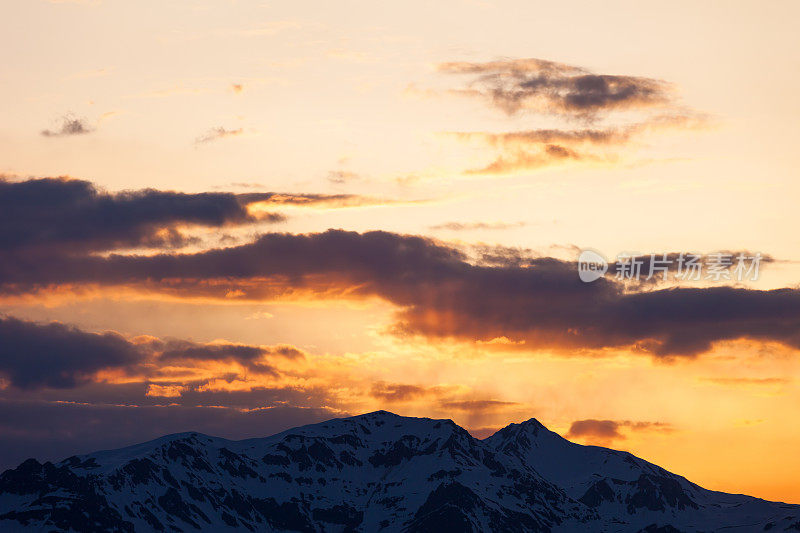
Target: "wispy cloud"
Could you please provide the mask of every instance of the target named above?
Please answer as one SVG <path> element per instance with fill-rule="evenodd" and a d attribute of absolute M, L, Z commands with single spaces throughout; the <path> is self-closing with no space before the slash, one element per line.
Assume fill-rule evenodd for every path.
<path fill-rule="evenodd" d="M 718 385 L 734 387 L 770 387 L 787 385 L 793 381 L 789 378 L 773 377 L 762 378 L 750 377 L 707 377 L 703 380 Z"/>
<path fill-rule="evenodd" d="M 569 430 L 565 437 L 568 438 L 574 438 L 587 439 L 594 442 L 609 443 L 612 441 L 626 439 L 627 435 L 623 430 L 638 432 L 639 431 L 652 431 L 669 432 L 673 431 L 673 427 L 669 424 L 658 422 L 637 421 L 623 420 L 622 421 L 612 420 L 585 419 L 572 422 Z"/>
<path fill-rule="evenodd" d="M 332 183 L 340 185 L 361 179 L 360 175 L 354 172 L 342 170 L 337 170 L 333 171 L 329 171 L 327 179 Z"/>
<path fill-rule="evenodd" d="M 446 409 L 450 410 L 474 412 L 484 412 L 500 410 L 510 407 L 521 405 L 517 402 L 513 402 L 491 399 L 476 399 L 478 400 L 471 399 L 467 400 L 447 400 L 440 402 L 440 406 Z"/>
<path fill-rule="evenodd" d="M 435 230 L 461 231 L 480 230 L 502 230 L 523 227 L 528 223 L 520 221 L 521 222 L 448 222 L 431 226 L 430 229 Z"/>
<path fill-rule="evenodd" d="M 205 133 L 199 136 L 195 140 L 196 144 L 208 143 L 214 141 L 225 138 L 238 136 L 243 134 L 243 128 L 234 129 L 230 129 L 220 126 L 218 127 L 214 127 L 210 129 Z"/>
<path fill-rule="evenodd" d="M 452 74 L 468 75 L 474 77 L 467 87 L 456 92 L 482 98 L 510 115 L 525 109 L 586 119 L 592 119 L 609 111 L 635 109 L 666 105 L 672 99 L 672 87 L 664 81 L 651 78 L 619 75 L 595 74 L 584 68 L 533 58 L 503 60 L 480 63 L 470 62 L 454 62 L 439 64 L 439 71 Z"/>
<path fill-rule="evenodd" d="M 450 132 L 446 134 L 461 141 L 476 143 L 489 147 L 496 152 L 495 159 L 486 166 L 466 170 L 467 174 L 505 174 L 536 169 L 569 163 L 581 163 L 612 164 L 620 160 L 625 148 L 650 135 L 670 131 L 695 131 L 708 126 L 708 118 L 698 113 L 683 113 L 674 115 L 658 115 L 637 123 L 599 128 L 563 129 L 539 129 L 497 133 L 483 132 Z"/>
<path fill-rule="evenodd" d="M 66 115 L 60 119 L 60 126 L 55 129 L 46 129 L 41 131 L 41 135 L 48 137 L 59 137 L 83 135 L 93 132 L 94 128 L 89 125 L 85 118 L 77 118 L 71 115 Z"/>
<path fill-rule="evenodd" d="M 647 135 L 672 130 L 695 130 L 709 126 L 709 117 L 687 108 L 677 100 L 673 86 L 661 80 L 635 76 L 596 74 L 584 68 L 538 59 L 510 59 L 483 63 L 461 62 L 442 63 L 438 68 L 440 72 L 470 77 L 467 86 L 449 92 L 476 97 L 510 115 L 527 114 L 545 115 L 548 119 L 564 122 L 564 127 L 503 132 L 448 132 L 450 136 L 462 141 L 482 144 L 495 151 L 494 159 L 482 167 L 468 169 L 463 173 L 475 175 L 503 175 L 571 164 L 590 165 L 615 165 L 625 161 L 625 148 L 632 146 Z M 574 121 L 582 122 L 587 127 L 575 128 Z"/>

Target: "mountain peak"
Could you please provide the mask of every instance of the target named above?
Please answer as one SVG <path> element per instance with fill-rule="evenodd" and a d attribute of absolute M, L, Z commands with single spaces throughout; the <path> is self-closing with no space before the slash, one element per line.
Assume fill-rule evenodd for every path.
<path fill-rule="evenodd" d="M 547 427 L 543 424 L 536 418 L 531 418 L 529 419 L 518 424 L 518 425 L 527 430 L 539 431 L 541 429 L 547 429 Z"/>
<path fill-rule="evenodd" d="M 501 429 L 484 440 L 496 447 L 500 447 L 506 445 L 512 441 L 521 441 L 520 443 L 526 446 L 533 445 L 531 439 L 536 439 L 543 435 L 558 435 L 548 430 L 537 418 L 531 418 L 520 423 L 512 423 Z"/>
<path fill-rule="evenodd" d="M 392 418 L 400 418 L 401 416 L 386 410 L 378 410 L 366 413 L 352 417 L 353 418 L 383 418 L 387 417 Z"/>

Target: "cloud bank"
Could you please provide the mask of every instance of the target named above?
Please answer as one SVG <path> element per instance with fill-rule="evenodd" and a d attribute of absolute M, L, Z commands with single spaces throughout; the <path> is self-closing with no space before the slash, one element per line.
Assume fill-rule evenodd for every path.
<path fill-rule="evenodd" d="M 79 285 L 127 287 L 144 292 L 225 300 L 267 301 L 282 298 L 380 298 L 397 306 L 395 333 L 484 342 L 502 338 L 530 349 L 550 349 L 576 351 L 622 348 L 661 357 L 694 356 L 711 349 L 715 342 L 745 338 L 777 342 L 800 349 L 800 291 L 791 288 L 765 291 L 725 286 L 632 291 L 609 276 L 590 284 L 579 281 L 575 264 L 548 257 L 531 258 L 525 263 L 499 256 L 490 264 L 474 264 L 463 250 L 422 237 L 378 231 L 360 233 L 331 229 L 323 233 L 300 234 L 268 233 L 249 244 L 194 253 L 164 253 L 146 256 L 133 255 L 85 256 L 54 254 L 45 261 L 22 263 L 10 253 L 0 257 L 0 294 L 17 294 Z"/>

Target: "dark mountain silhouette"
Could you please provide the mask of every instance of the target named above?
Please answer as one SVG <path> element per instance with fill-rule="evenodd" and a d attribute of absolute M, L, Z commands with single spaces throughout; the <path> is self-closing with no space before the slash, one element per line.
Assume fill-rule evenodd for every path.
<path fill-rule="evenodd" d="M 570 443 L 533 419 L 506 427 L 487 439 L 477 440 L 452 421 L 402 417 L 383 411 L 296 428 L 266 438 L 232 441 L 196 433 L 181 433 L 122 449 L 75 456 L 55 464 L 30 459 L 0 475 L 0 531 L 158 532 L 227 531 L 373 532 L 378 531 L 438 532 L 487 531 L 512 532 L 567 531 L 617 532 L 800 531 L 800 506 L 705 490 L 683 478 L 625 452 Z"/>

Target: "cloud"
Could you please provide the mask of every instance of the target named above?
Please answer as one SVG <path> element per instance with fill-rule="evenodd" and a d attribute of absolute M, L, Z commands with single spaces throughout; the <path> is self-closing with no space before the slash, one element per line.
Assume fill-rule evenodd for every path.
<path fill-rule="evenodd" d="M 149 384 L 147 389 L 146 396 L 156 397 L 179 398 L 187 389 L 187 387 L 183 385 L 167 385 Z"/>
<path fill-rule="evenodd" d="M 198 363 L 217 363 L 240 366 L 252 373 L 275 376 L 280 374 L 274 363 L 277 359 L 300 360 L 305 357 L 305 352 L 289 345 L 259 346 L 225 343 L 198 343 L 186 340 L 148 338 L 144 339 L 128 339 L 114 332 L 100 334 L 83 331 L 60 323 L 42 324 L 21 320 L 11 317 L 0 317 L 0 374 L 10 385 L 20 389 L 56 388 L 61 389 L 75 388 L 98 380 L 98 372 L 111 370 L 140 379 L 160 378 L 166 375 L 166 368 L 173 369 L 181 364 L 196 368 Z M 150 394 L 189 389 L 164 388 L 168 385 L 157 384 Z"/>
<path fill-rule="evenodd" d="M 67 115 L 61 118 L 61 124 L 59 128 L 55 130 L 46 129 L 41 131 L 41 135 L 48 137 L 58 137 L 82 135 L 93 132 L 95 130 L 88 125 L 85 119 L 76 118 L 70 115 Z"/>
<path fill-rule="evenodd" d="M 482 98 L 510 115 L 524 109 L 545 113 L 583 118 L 592 118 L 610 111 L 646 108 L 667 105 L 672 99 L 671 86 L 664 81 L 643 77 L 617 75 L 595 74 L 583 68 L 539 59 L 511 59 L 481 63 L 461 62 L 442 63 L 438 67 L 439 71 L 452 74 L 470 75 L 474 78 L 467 87 L 457 92 Z"/>
<path fill-rule="evenodd" d="M 572 422 L 569 430 L 565 437 L 570 439 L 577 438 L 592 440 L 602 442 L 609 442 L 615 440 L 627 439 L 627 435 L 620 431 L 624 428 L 631 431 L 657 430 L 660 431 L 672 431 L 672 427 L 668 424 L 657 422 L 631 421 L 627 420 L 620 421 L 611 420 L 586 419 Z"/>
<path fill-rule="evenodd" d="M 446 409 L 473 412 L 483 412 L 500 410 L 507 407 L 521 405 L 516 402 L 502 401 L 489 399 L 487 400 L 450 400 L 440 402 L 440 406 Z"/>
<path fill-rule="evenodd" d="M 69 388 L 88 382 L 96 371 L 112 367 L 121 368 L 129 367 L 141 362 L 142 354 L 139 348 L 115 333 L 96 334 L 84 332 L 61 324 L 40 325 L 8 317 L 0 318 L 0 372 L 12 385 L 23 389 L 40 387 Z"/>
<path fill-rule="evenodd" d="M 676 100 L 672 85 L 657 79 L 636 76 L 596 74 L 584 68 L 540 59 L 509 59 L 482 63 L 472 62 L 455 62 L 439 64 L 438 71 L 445 73 L 470 77 L 468 85 L 451 93 L 476 97 L 512 115 L 524 110 L 568 122 L 601 123 L 596 127 L 575 128 L 571 126 L 506 132 L 449 132 L 451 136 L 463 141 L 477 142 L 490 147 L 496 152 L 492 161 L 480 167 L 466 170 L 467 175 L 502 175 L 570 164 L 617 164 L 622 158 L 623 148 L 632 145 L 645 135 L 670 129 L 692 130 L 708 126 L 710 117 L 687 108 Z"/>
<path fill-rule="evenodd" d="M 286 219 L 285 215 L 273 211 L 276 206 L 319 207 L 331 208 L 382 204 L 381 200 L 352 195 L 296 194 L 268 192 L 236 194 L 225 192 L 184 193 L 151 189 L 112 193 L 101 190 L 88 181 L 66 178 L 47 178 L 12 181 L 0 176 L 0 251 L 36 250 L 51 253 L 57 250 L 79 253 L 137 247 L 156 248 L 174 248 L 193 243 L 193 239 L 186 236 L 182 230 L 188 227 L 206 227 L 217 228 L 246 225 L 258 222 L 280 222 Z"/>
<path fill-rule="evenodd" d="M 638 272 L 639 276 L 626 282 L 641 286 L 654 285 L 671 279 L 698 281 L 704 274 L 708 276 L 709 269 L 712 265 L 727 279 L 735 280 L 736 270 L 739 266 L 740 258 L 745 271 L 758 255 L 759 268 L 776 261 L 771 255 L 743 250 L 723 250 L 709 254 L 693 253 L 665 253 L 641 255 L 618 256 L 615 260 L 609 263 L 608 276 L 615 276 L 622 271 L 629 272 Z M 744 270 L 741 277 L 745 278 Z"/>
<path fill-rule="evenodd" d="M 259 311 L 252 314 L 244 318 L 247 320 L 254 320 L 269 319 L 274 318 L 275 315 L 267 311 Z"/>
<path fill-rule="evenodd" d="M 370 395 L 387 402 L 401 402 L 416 399 L 428 395 L 430 391 L 426 388 L 414 385 L 382 382 L 377 382 L 371 387 Z"/>
<path fill-rule="evenodd" d="M 662 114 L 640 122 L 619 126 L 607 126 L 602 128 L 566 129 L 539 129 L 497 133 L 481 132 L 449 132 L 448 135 L 461 141 L 477 143 L 490 147 L 496 152 L 495 159 L 486 166 L 467 170 L 466 174 L 505 174 L 538 169 L 568 163 L 589 163 L 608 164 L 616 162 L 621 156 L 622 148 L 647 135 L 673 129 L 696 130 L 707 126 L 708 118 L 698 113 L 683 112 L 676 114 Z"/>
<path fill-rule="evenodd" d="M 564 436 L 567 438 L 573 438 L 592 437 L 605 440 L 621 439 L 625 437 L 619 431 L 619 423 L 612 420 L 605 420 L 587 419 L 572 422 L 569 432 Z"/>
<path fill-rule="evenodd" d="M 236 362 L 253 372 L 276 375 L 279 373 L 274 366 L 264 363 L 265 359 L 278 356 L 290 359 L 301 359 L 305 357 L 304 352 L 290 345 L 285 345 L 270 347 L 253 346 L 237 344 L 219 343 L 198 345 L 194 342 L 171 340 L 156 347 L 160 350 L 159 363 L 169 363 L 175 361 L 189 362 L 208 361 Z"/>
<path fill-rule="evenodd" d="M 369 392 L 370 396 L 381 400 L 387 403 L 401 403 L 424 399 L 428 403 L 435 403 L 439 408 L 449 412 L 458 411 L 473 414 L 481 414 L 499 411 L 511 407 L 519 406 L 519 403 L 492 399 L 486 399 L 464 398 L 464 391 L 457 386 L 444 386 L 422 387 L 416 385 L 378 381 L 373 384 Z"/>
<path fill-rule="evenodd" d="M 243 128 L 233 129 L 227 129 L 221 126 L 209 129 L 207 132 L 199 136 L 195 139 L 195 143 L 198 144 L 206 143 L 229 137 L 234 137 L 243 134 Z"/>
<path fill-rule="evenodd" d="M 258 217 L 249 213 L 248 204 L 263 200 L 264 196 L 238 195 L 227 193 L 206 193 L 190 194 L 150 189 L 109 193 L 98 189 L 88 181 L 64 178 L 46 178 L 15 182 L 0 178 L 0 250 L 44 248 L 68 248 L 74 253 L 82 251 L 115 249 L 123 247 L 173 247 L 187 244 L 187 239 L 179 230 L 179 226 L 196 226 L 217 227 L 250 223 L 260 220 L 275 222 L 282 221 L 285 216 L 275 213 L 265 213 Z"/>
<path fill-rule="evenodd" d="M 465 223 L 459 222 L 447 222 L 429 227 L 430 229 L 435 230 L 461 231 L 480 230 L 502 230 L 526 226 L 525 222 L 506 223 L 504 222 L 469 222 Z"/>
<path fill-rule="evenodd" d="M 339 170 L 334 171 L 330 171 L 328 174 L 328 181 L 335 184 L 343 184 L 357 180 L 361 178 L 359 174 L 349 171 Z"/>
<path fill-rule="evenodd" d="M 473 258 L 473 263 L 480 266 L 491 267 L 525 267 L 534 261 L 543 259 L 542 255 L 526 248 L 495 245 L 478 244 L 471 246 L 471 251 Z"/>
<path fill-rule="evenodd" d="M 786 385 L 792 382 L 792 380 L 787 378 L 779 378 L 775 377 L 765 378 L 735 377 L 708 377 L 703 380 L 719 385 L 736 387 L 741 386 L 747 387 L 752 386 L 762 387 L 765 386 L 779 386 Z"/>
<path fill-rule="evenodd" d="M 572 352 L 619 348 L 662 357 L 693 356 L 710 350 L 716 341 L 742 339 L 779 342 L 800 349 L 800 289 L 756 290 L 726 286 L 648 290 L 627 286 L 608 276 L 591 283 L 580 282 L 575 263 L 547 257 L 532 257 L 523 262 L 515 255 L 507 260 L 498 255 L 489 265 L 472 263 L 465 251 L 427 238 L 379 231 L 362 233 L 331 229 L 323 233 L 300 234 L 268 233 L 247 244 L 195 253 L 163 253 L 150 256 L 113 255 L 106 257 L 57 255 L 40 262 L 23 263 L 8 254 L 0 257 L 0 293 L 17 294 L 59 286 L 84 285 L 126 286 L 138 290 L 184 297 L 265 302 L 279 298 L 380 298 L 397 306 L 395 333 L 399 335 L 420 335 L 432 338 L 487 342 L 499 338 L 528 350 L 547 348 Z"/>
<path fill-rule="evenodd" d="M 612 161 L 611 159 L 589 154 L 583 154 L 573 149 L 554 144 L 545 144 L 537 152 L 533 153 L 520 150 L 508 155 L 502 156 L 486 166 L 478 169 L 467 170 L 466 174 L 506 174 L 518 171 L 535 170 L 554 165 L 570 162 L 592 162 L 599 163 Z"/>
<path fill-rule="evenodd" d="M 394 202 L 388 200 L 351 194 L 327 194 L 305 193 L 253 193 L 240 195 L 254 205 L 261 203 L 273 206 L 303 206 L 328 208 L 345 207 L 353 207 L 390 204 Z"/>
<path fill-rule="evenodd" d="M 588 144 L 600 145 L 611 144 L 620 144 L 626 142 L 638 128 L 627 127 L 629 128 L 591 129 L 565 130 L 561 129 L 542 129 L 499 133 L 477 132 L 451 132 L 450 135 L 462 140 L 478 140 L 494 146 L 524 146 L 536 144 L 549 145 L 555 145 L 564 144 L 574 146 Z"/>
<path fill-rule="evenodd" d="M 231 88 L 234 93 L 239 94 L 244 90 L 244 85 L 240 83 L 231 83 Z"/>

